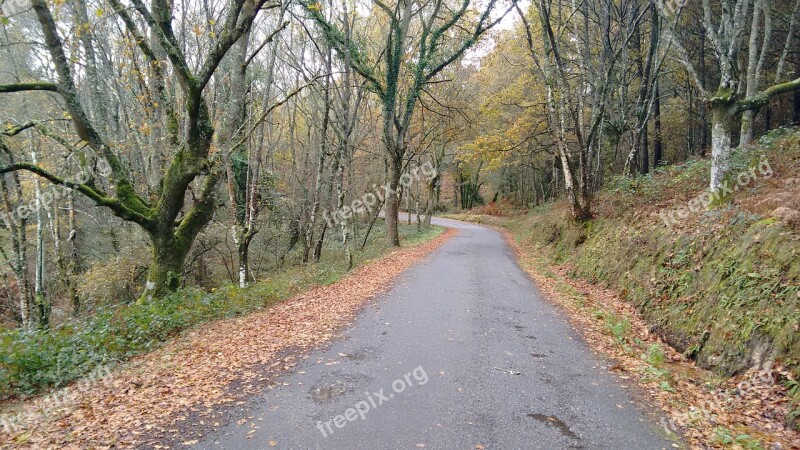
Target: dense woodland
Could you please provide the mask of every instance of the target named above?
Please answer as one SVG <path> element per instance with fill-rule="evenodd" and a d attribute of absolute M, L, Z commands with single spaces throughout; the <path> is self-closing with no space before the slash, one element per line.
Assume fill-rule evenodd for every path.
<path fill-rule="evenodd" d="M 65 321 L 90 317 L 99 305 L 146 303 L 189 285 L 209 289 L 230 283 L 244 287 L 290 265 L 315 264 L 328 249 L 339 248 L 349 265 L 379 221 L 391 245 L 400 245 L 397 210 L 421 213 L 420 228 L 438 211 L 503 201 L 527 208 L 558 199 L 568 199 L 575 220 L 591 219 L 593 196 L 615 178 L 645 176 L 662 166 L 696 158 L 710 158 L 709 188 L 716 192 L 725 186 L 731 152 L 771 129 L 800 122 L 800 1 L 701 0 L 685 2 L 537 0 L 527 2 L 451 0 L 383 1 L 150 0 L 5 1 L 0 18 L 0 193 L 2 205 L 0 310 L 5 328 L 45 330 Z M 354 203 L 369 198 L 375 206 Z M 353 205 L 354 213 L 336 214 Z"/>

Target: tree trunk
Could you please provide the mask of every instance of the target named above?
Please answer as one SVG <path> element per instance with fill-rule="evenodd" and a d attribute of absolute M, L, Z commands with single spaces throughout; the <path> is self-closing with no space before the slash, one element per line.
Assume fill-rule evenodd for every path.
<path fill-rule="evenodd" d="M 746 92 L 745 97 L 750 98 L 756 91 L 756 65 L 758 57 L 757 46 L 760 33 L 759 26 L 761 11 L 761 4 L 760 0 L 755 0 L 753 7 L 753 15 L 751 21 L 751 26 L 748 49 L 748 65 L 746 71 Z M 749 144 L 752 140 L 753 136 L 753 128 L 756 114 L 756 110 L 743 111 L 741 118 L 741 122 L 739 144 L 740 146 Z"/>
<path fill-rule="evenodd" d="M 21 329 L 29 329 L 32 325 L 32 303 L 27 262 L 27 215 L 17 216 L 3 212 L 0 216 L 8 229 L 11 243 L 12 258 L 10 265 L 16 281 L 19 306 L 19 322 Z M 10 188 L 5 175 L 0 175 L 0 198 L 6 211 L 13 212 L 12 202 L 20 203 L 24 200 L 18 174 L 14 172 L 9 177 L 14 187 Z M 14 163 L 13 155 L 0 139 L 0 147 L 8 158 L 10 164 Z M 14 199 L 11 198 L 13 188 Z"/>
<path fill-rule="evenodd" d="M 793 96 L 792 119 L 792 123 L 796 125 L 800 125 L 800 90 L 794 92 Z M 800 59 L 795 65 L 795 73 L 800 75 Z"/>
<path fill-rule="evenodd" d="M 324 245 L 324 241 L 326 232 L 327 232 L 328 226 L 327 222 L 323 222 L 322 227 L 319 238 L 318 238 L 314 248 L 313 258 L 314 262 L 318 263 L 321 259 L 323 249 Z"/>
<path fill-rule="evenodd" d="M 661 111 L 660 104 L 660 93 L 658 80 L 657 82 L 656 80 L 654 88 L 654 131 L 653 162 L 653 166 L 656 167 L 660 165 L 663 157 L 663 153 L 661 131 L 661 120 L 660 115 Z"/>
<path fill-rule="evenodd" d="M 746 77 L 746 97 L 751 98 L 760 88 L 763 72 L 765 57 L 768 53 L 772 32 L 770 3 L 760 0 L 755 0 L 748 51 L 748 65 Z M 755 119 L 760 109 L 752 109 L 743 112 L 741 122 L 740 145 L 746 145 L 752 143 L 754 132 Z M 759 35 L 763 38 L 760 52 L 757 45 Z M 763 14 L 763 30 L 759 28 L 762 14 Z"/>
<path fill-rule="evenodd" d="M 424 225 L 426 228 L 430 228 L 433 214 L 438 203 L 436 193 L 436 189 L 440 175 L 437 167 L 437 172 L 432 179 L 428 181 L 427 186 L 428 195 L 426 206 Z"/>
<path fill-rule="evenodd" d="M 336 187 L 336 199 L 337 211 L 341 211 L 345 205 L 346 191 L 344 183 L 344 172 L 345 166 L 349 166 L 349 151 L 350 143 L 349 136 L 349 129 L 345 131 L 345 135 L 340 144 L 337 168 L 335 177 Z M 346 218 L 342 216 L 339 223 L 340 230 L 345 257 L 348 269 L 352 269 L 353 261 L 350 239 L 350 231 L 349 222 Z M 354 222 L 358 216 L 354 213 Z"/>
<path fill-rule="evenodd" d="M 45 266 L 44 229 L 43 210 L 48 207 L 44 202 L 42 194 L 40 179 L 37 176 L 34 180 L 34 184 L 36 200 L 36 209 L 35 213 L 36 225 L 36 253 L 35 266 L 34 301 L 37 311 L 38 326 L 42 329 L 48 329 L 51 309 L 51 305 L 44 289 Z M 32 162 L 38 165 L 37 155 L 35 151 L 31 151 Z"/>
<path fill-rule="evenodd" d="M 390 186 L 385 198 L 385 219 L 387 230 L 387 239 L 389 244 L 393 246 L 400 246 L 398 226 L 399 201 L 398 194 L 399 182 L 401 175 L 402 165 L 402 161 L 392 157 L 389 157 L 389 177 L 388 182 Z"/>
<path fill-rule="evenodd" d="M 405 194 L 406 198 L 406 206 L 407 224 L 410 225 L 411 223 L 411 214 L 410 216 L 411 210 L 411 194 L 410 187 L 406 186 L 403 189 L 403 193 Z"/>
<path fill-rule="evenodd" d="M 248 284 L 248 280 L 252 279 L 249 263 L 249 246 L 252 240 L 254 234 L 245 229 L 240 229 L 238 232 L 238 237 L 234 239 L 237 246 L 238 284 L 240 288 L 245 288 Z"/>
<path fill-rule="evenodd" d="M 154 231 L 149 234 L 153 247 L 153 257 L 148 273 L 146 285 L 140 301 L 149 301 L 155 298 L 161 298 L 178 289 L 182 285 L 183 265 L 191 245 L 177 241 L 170 228 L 162 231 Z"/>
<path fill-rule="evenodd" d="M 641 174 L 648 174 L 650 166 L 649 157 L 649 121 L 645 120 L 643 125 L 640 143 L 641 141 L 641 165 L 639 169 Z"/>
<path fill-rule="evenodd" d="M 793 96 L 792 120 L 794 125 L 800 125 L 800 91 L 796 91 Z"/>
<path fill-rule="evenodd" d="M 711 142 L 712 146 L 711 175 L 710 188 L 711 192 L 717 192 L 722 186 L 730 167 L 731 141 L 731 135 L 733 120 L 733 116 L 727 103 L 712 104 L 712 125 Z"/>
<path fill-rule="evenodd" d="M 707 109 L 706 105 L 702 104 L 700 106 L 700 115 L 701 137 L 699 156 L 705 157 L 708 146 L 708 130 Z M 701 27 L 701 39 L 699 47 L 699 69 L 700 82 L 703 88 L 706 84 L 705 56 L 706 36 L 705 27 Z M 702 95 L 698 95 L 702 103 Z"/>
<path fill-rule="evenodd" d="M 75 280 L 79 277 L 80 264 L 78 259 L 77 238 L 77 227 L 75 215 L 75 205 L 72 191 L 70 190 L 68 194 L 68 223 L 69 233 L 67 239 L 69 243 L 69 257 L 67 265 L 68 289 L 73 316 L 77 316 L 80 312 L 81 306 L 81 301 L 77 290 Z"/>
<path fill-rule="evenodd" d="M 323 177 L 328 149 L 328 131 L 330 119 L 331 99 L 331 84 L 332 48 L 326 48 L 325 59 L 325 66 L 328 74 L 325 78 L 324 89 L 323 113 L 322 122 L 319 132 L 320 134 L 320 150 L 316 175 L 313 202 L 310 214 L 309 221 L 306 231 L 303 258 L 303 263 L 307 263 L 311 255 L 311 251 L 314 244 L 313 239 L 313 234 L 322 200 Z"/>

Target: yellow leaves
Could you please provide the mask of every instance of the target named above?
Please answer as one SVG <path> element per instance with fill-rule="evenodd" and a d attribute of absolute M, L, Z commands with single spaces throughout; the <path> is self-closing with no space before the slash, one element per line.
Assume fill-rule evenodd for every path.
<path fill-rule="evenodd" d="M 485 169 L 494 170 L 504 166 L 508 163 L 511 152 L 509 150 L 513 144 L 502 135 L 487 134 L 479 137 L 471 143 L 459 147 L 458 152 L 459 157 L 464 161 L 469 163 L 472 162 L 483 161 Z"/>
<path fill-rule="evenodd" d="M 321 5 L 318 3 L 310 3 L 307 7 L 308 10 L 314 12 L 320 12 L 321 10 Z"/>
<path fill-rule="evenodd" d="M 286 150 L 284 151 L 276 151 L 274 155 L 276 162 L 280 162 L 291 163 L 293 159 L 292 153 L 290 151 Z"/>
<path fill-rule="evenodd" d="M 216 25 L 217 21 L 211 18 L 206 25 L 200 24 L 196 24 L 192 25 L 192 32 L 195 36 L 199 37 L 203 35 L 207 32 L 210 37 L 215 38 L 217 35 L 216 31 L 212 28 Z"/>

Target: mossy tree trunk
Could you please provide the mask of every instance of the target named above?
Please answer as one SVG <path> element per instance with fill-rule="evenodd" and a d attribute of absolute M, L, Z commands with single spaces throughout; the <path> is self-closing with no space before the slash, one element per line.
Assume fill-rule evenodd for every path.
<path fill-rule="evenodd" d="M 712 102 L 711 108 L 712 112 L 711 155 L 711 163 L 710 186 L 711 192 L 716 192 L 721 188 L 730 166 L 731 142 L 732 127 L 734 120 L 733 102 L 728 98 L 720 97 Z"/>
<path fill-rule="evenodd" d="M 704 47 L 701 47 L 700 65 L 694 65 L 676 32 L 677 18 L 666 22 L 664 29 L 692 80 L 708 103 L 712 114 L 712 162 L 709 186 L 712 192 L 719 190 L 730 168 L 731 142 L 731 131 L 743 113 L 750 112 L 741 125 L 745 143 L 753 131 L 751 120 L 756 111 L 768 105 L 771 99 L 780 94 L 800 91 L 800 78 L 781 83 L 776 79 L 772 86 L 760 91 L 756 90 L 760 83 L 760 71 L 766 57 L 771 26 L 766 23 L 760 54 L 757 42 L 759 28 L 758 23 L 763 4 L 760 0 L 755 3 L 756 14 L 748 14 L 748 8 L 741 8 L 739 3 L 724 0 L 712 5 L 709 1 L 703 3 L 703 37 L 710 42 L 719 72 L 719 84 L 714 94 L 706 90 Z M 751 39 L 747 56 L 748 63 L 745 92 L 741 92 L 739 81 L 739 55 L 742 50 L 743 33 L 749 27 L 751 31 Z M 787 46 L 791 45 L 791 39 L 787 39 Z M 663 4 L 657 3 L 659 8 L 663 8 Z"/>
<path fill-rule="evenodd" d="M 398 223 L 399 203 L 398 190 L 400 182 L 402 161 L 392 157 L 389 161 L 388 180 L 388 191 L 385 198 L 385 219 L 387 231 L 387 239 L 389 244 L 393 246 L 400 246 Z"/>
<path fill-rule="evenodd" d="M 152 253 L 152 260 L 149 267 L 146 285 L 141 300 L 152 300 L 152 298 L 159 298 L 181 287 L 184 262 L 189 250 L 189 246 L 176 240 L 171 230 L 164 230 L 160 232 L 155 232 L 150 235 L 153 244 Z"/>
<path fill-rule="evenodd" d="M 140 55 L 130 54 L 135 58 L 144 57 L 152 68 L 153 87 L 164 111 L 170 137 L 167 141 L 174 153 L 155 191 L 146 199 L 137 192 L 128 169 L 89 117 L 78 93 L 73 72 L 55 21 L 46 0 L 32 0 L 31 4 L 37 18 L 57 76 L 58 83 L 35 82 L 0 85 L 0 93 L 39 90 L 55 92 L 60 96 L 77 134 L 110 168 L 111 194 L 92 183 L 80 182 L 60 177 L 33 163 L 18 163 L 0 167 L 0 174 L 25 170 L 58 184 L 77 191 L 123 220 L 137 224 L 150 238 L 153 248 L 153 257 L 141 301 L 160 296 L 179 286 L 185 259 L 196 237 L 210 221 L 216 208 L 216 189 L 220 173 L 218 160 L 209 156 L 214 129 L 203 92 L 228 51 L 250 28 L 267 0 L 233 0 L 208 53 L 193 73 L 194 59 L 186 56 L 172 29 L 173 5 L 169 2 L 152 2 L 150 9 L 140 0 L 134 0 L 131 7 L 123 6 L 119 0 L 109 0 L 110 5 L 136 44 Z M 172 68 L 168 72 L 162 68 L 164 63 L 144 37 L 148 32 L 154 35 Z M 166 84 L 178 85 L 182 91 L 183 113 L 176 112 L 176 100 L 165 91 Z M 186 206 L 185 201 L 190 188 L 197 180 L 202 180 L 199 195 L 193 195 L 193 203 Z M 146 33 L 139 30 L 139 23 L 145 23 Z"/>
<path fill-rule="evenodd" d="M 730 89 L 732 82 L 722 83 L 715 96 L 709 101 L 712 114 L 712 158 L 710 182 L 710 189 L 713 193 L 719 190 L 730 169 L 731 141 L 731 133 L 736 120 L 744 111 L 756 111 L 766 106 L 772 98 L 784 93 L 800 91 L 800 78 L 797 79 L 783 83 L 777 84 L 753 96 L 743 99 L 737 99 Z"/>
<path fill-rule="evenodd" d="M 7 258 L 11 267 L 16 284 L 16 291 L 18 298 L 18 323 L 21 328 L 28 329 L 32 327 L 33 323 L 31 289 L 28 270 L 27 241 L 26 229 L 28 224 L 27 215 L 16 218 L 4 213 L 0 215 L 9 232 L 8 237 L 10 242 L 11 258 Z M 23 201 L 22 187 L 17 173 L 12 173 L 8 181 L 5 176 L 0 176 L 0 199 L 5 211 L 13 211 L 13 205 Z M 0 137 L 0 152 L 6 156 L 10 165 L 14 163 L 14 156 Z M 14 131 L 3 131 L 0 135 L 10 135 Z M 0 251 L 5 258 L 4 249 L 0 246 Z"/>

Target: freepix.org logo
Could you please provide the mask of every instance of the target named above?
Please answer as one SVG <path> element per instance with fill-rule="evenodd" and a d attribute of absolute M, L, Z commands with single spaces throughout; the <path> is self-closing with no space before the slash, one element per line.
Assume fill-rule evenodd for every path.
<path fill-rule="evenodd" d="M 361 400 L 357 402 L 351 407 L 345 410 L 343 414 L 338 415 L 324 422 L 318 420 L 316 427 L 325 438 L 334 433 L 335 431 L 334 427 L 338 429 L 344 428 L 349 422 L 353 422 L 360 418 L 362 420 L 366 420 L 367 414 L 372 410 L 394 398 L 396 394 L 402 394 L 406 389 L 414 386 L 416 381 L 417 386 L 425 385 L 429 379 L 427 374 L 422 366 L 418 366 L 412 371 L 407 373 L 401 378 L 394 380 L 391 385 L 391 392 L 382 388 L 375 392 L 365 392 L 366 400 Z"/>

